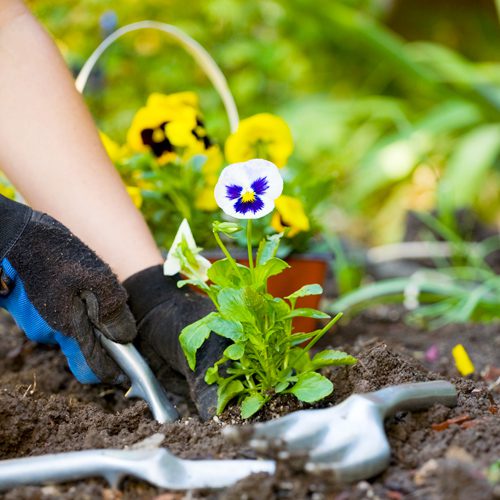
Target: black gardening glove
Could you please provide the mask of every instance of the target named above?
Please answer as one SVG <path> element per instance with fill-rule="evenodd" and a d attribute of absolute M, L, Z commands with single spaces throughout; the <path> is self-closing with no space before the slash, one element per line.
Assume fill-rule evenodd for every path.
<path fill-rule="evenodd" d="M 204 378 L 206 370 L 222 357 L 223 350 L 229 345 L 229 341 L 213 333 L 197 352 L 196 369 L 194 373 L 189 367 L 179 342 L 179 336 L 183 328 L 212 312 L 214 308 L 210 300 L 186 287 L 179 289 L 177 285 L 177 278 L 163 275 L 162 265 L 158 265 L 144 270 L 127 279 L 124 284 L 129 296 L 129 306 L 136 319 L 139 333 L 136 342 L 140 351 L 169 391 L 168 373 L 165 377 L 165 371 L 171 368 L 185 377 L 191 398 L 195 404 L 202 419 L 206 420 L 215 415 L 217 403 L 217 385 L 206 385 Z"/>
<path fill-rule="evenodd" d="M 68 360 L 69 367 L 78 380 L 85 383 L 107 382 L 116 383 L 124 380 L 125 376 L 104 350 L 95 333 L 96 326 L 106 337 L 121 343 L 131 342 L 136 334 L 134 319 L 126 303 L 126 292 L 109 267 L 63 225 L 49 216 L 0 196 L 0 306 L 8 310 L 29 339 L 38 342 L 60 345 Z"/>

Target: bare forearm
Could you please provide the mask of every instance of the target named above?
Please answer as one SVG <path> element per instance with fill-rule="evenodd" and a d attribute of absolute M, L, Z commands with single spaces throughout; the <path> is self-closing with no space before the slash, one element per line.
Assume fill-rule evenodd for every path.
<path fill-rule="evenodd" d="M 145 267 L 161 262 L 161 257 L 141 216 L 133 205 L 119 177 L 104 151 L 91 118 L 80 96 L 76 91 L 71 77 L 53 42 L 19 0 L 1 0 L 0 19 L 0 167 L 34 208 L 48 212 L 66 225 L 111 265 L 121 279 Z"/>

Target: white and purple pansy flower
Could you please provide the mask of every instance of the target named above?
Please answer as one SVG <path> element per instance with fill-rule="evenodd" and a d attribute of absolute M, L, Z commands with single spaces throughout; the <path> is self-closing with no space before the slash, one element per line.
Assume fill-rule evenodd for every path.
<path fill-rule="evenodd" d="M 227 215 L 240 219 L 254 219 L 262 217 L 270 213 L 274 208 L 274 200 L 279 197 L 283 189 L 283 180 L 277 167 L 271 162 L 261 159 L 253 159 L 249 161 L 228 165 L 221 173 L 214 192 L 217 203 Z"/>

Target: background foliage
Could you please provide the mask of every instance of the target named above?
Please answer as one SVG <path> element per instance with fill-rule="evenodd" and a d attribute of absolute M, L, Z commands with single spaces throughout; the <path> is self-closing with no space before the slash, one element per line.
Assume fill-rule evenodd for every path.
<path fill-rule="evenodd" d="M 312 3 L 305 0 L 220 0 L 190 1 L 128 0 L 117 3 L 106 0 L 32 0 L 29 5 L 56 40 L 75 74 L 105 35 L 122 25 L 146 18 L 175 24 L 199 41 L 211 53 L 227 77 L 242 117 L 267 110 L 286 118 L 292 129 L 296 144 L 294 163 L 306 187 L 309 178 L 324 178 L 328 196 L 322 210 L 329 230 L 349 234 L 375 244 L 400 238 L 406 209 L 426 210 L 438 207 L 445 213 L 460 207 L 472 207 L 488 222 L 500 222 L 500 75 L 498 18 L 493 0 L 348 0 Z M 121 143 L 133 115 L 152 91 L 167 93 L 190 89 L 198 91 L 209 134 L 223 141 L 229 132 L 221 104 L 210 84 L 188 55 L 158 32 L 147 31 L 129 35 L 109 50 L 93 77 L 85 97 L 100 128 Z M 311 189 L 310 204 L 318 193 Z"/>

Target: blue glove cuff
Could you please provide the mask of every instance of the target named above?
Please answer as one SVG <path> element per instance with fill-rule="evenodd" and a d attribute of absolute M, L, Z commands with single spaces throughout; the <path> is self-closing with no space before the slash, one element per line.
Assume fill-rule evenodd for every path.
<path fill-rule="evenodd" d="M 30 301 L 25 290 L 23 282 L 7 258 L 4 258 L 0 264 L 6 274 L 12 281 L 10 294 L 4 296 L 0 296 L 0 307 L 6 309 L 13 317 L 17 324 L 25 333 L 30 340 L 36 342 L 55 345 L 59 345 L 67 359 L 69 367 L 74 376 L 82 383 L 100 383 L 100 379 L 95 374 L 88 365 L 76 340 L 66 336 L 50 327 L 42 317 Z"/>

